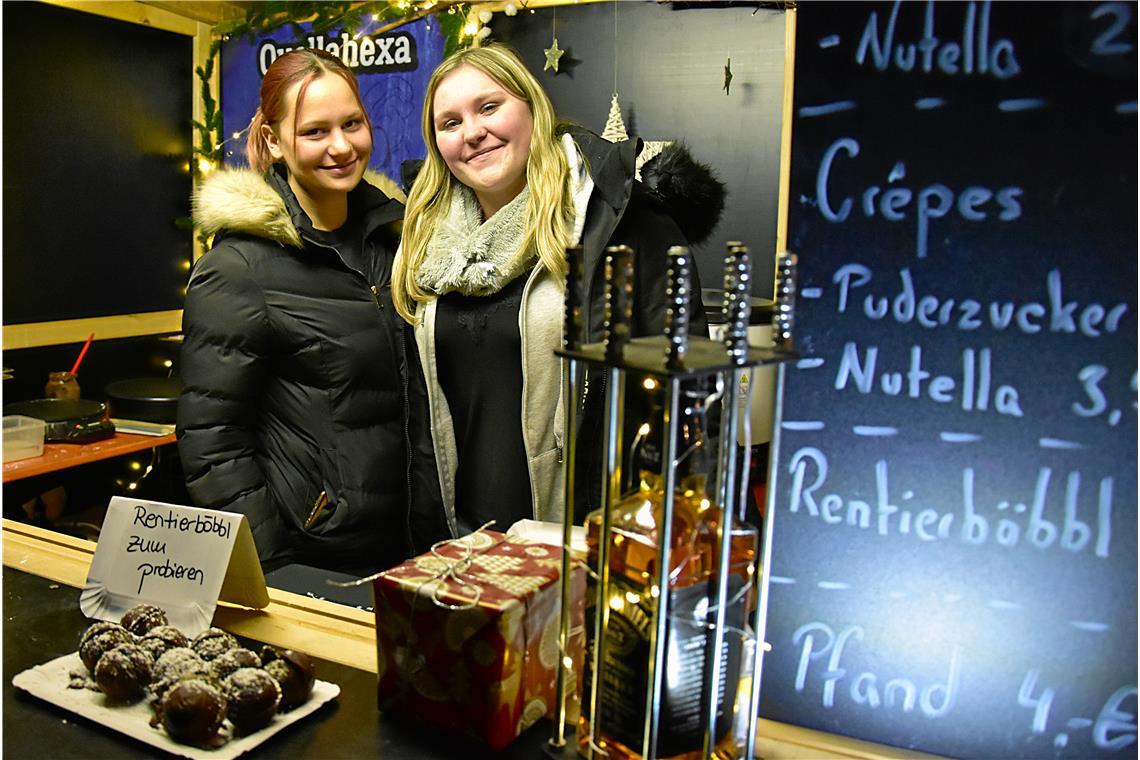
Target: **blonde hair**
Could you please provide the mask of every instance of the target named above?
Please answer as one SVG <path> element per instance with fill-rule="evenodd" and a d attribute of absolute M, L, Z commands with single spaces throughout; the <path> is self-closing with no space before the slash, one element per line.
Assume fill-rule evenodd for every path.
<path fill-rule="evenodd" d="M 437 67 L 429 80 L 422 111 L 421 127 L 427 150 L 427 157 L 409 193 L 400 254 L 395 261 L 392 279 L 392 296 L 396 310 L 407 321 L 415 325 L 416 306 L 429 300 L 432 294 L 420 287 L 417 276 L 433 233 L 450 208 L 452 188 L 457 181 L 451 174 L 436 144 L 434 133 L 434 96 L 441 82 L 448 74 L 465 65 L 476 68 L 529 106 L 533 123 L 526 178 L 530 192 L 525 211 L 525 226 L 520 250 L 533 245 L 541 266 L 554 273 L 565 271 L 565 249 L 572 231 L 573 197 L 570 187 L 569 165 L 556 133 L 556 118 L 550 99 L 513 50 L 497 42 L 484 47 L 470 48 L 453 53 Z"/>
<path fill-rule="evenodd" d="M 314 80 L 328 73 L 338 75 L 348 84 L 360 107 L 365 123 L 370 135 L 372 130 L 371 122 L 360 95 L 357 80 L 349 68 L 339 59 L 320 49 L 303 48 L 291 51 L 276 58 L 266 71 L 260 87 L 260 103 L 250 123 L 246 140 L 246 155 L 251 168 L 263 174 L 274 162 L 263 134 L 262 126 L 267 125 L 274 129 L 286 117 L 288 106 L 284 98 L 291 86 L 300 82 L 293 106 L 293 114 L 299 114 L 308 86 Z M 295 144 L 297 119 L 295 117 L 293 140 Z"/>

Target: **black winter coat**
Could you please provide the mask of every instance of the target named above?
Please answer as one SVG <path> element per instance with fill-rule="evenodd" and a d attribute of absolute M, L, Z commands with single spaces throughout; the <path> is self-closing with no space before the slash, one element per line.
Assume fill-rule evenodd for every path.
<path fill-rule="evenodd" d="M 230 170 L 209 178 L 195 199 L 195 219 L 204 230 L 217 233 L 213 249 L 195 264 L 187 293 L 183 325 L 182 375 L 185 387 L 178 406 L 179 449 L 190 493 L 197 506 L 240 512 L 247 516 L 265 569 L 296 562 L 361 575 L 391 566 L 410 555 L 409 517 L 413 479 L 410 396 L 422 398 L 422 375 L 405 325 L 391 307 L 389 281 L 403 207 L 364 181 L 349 194 L 349 215 L 361 221 L 365 239 L 360 271 L 348 266 L 335 249 L 315 242 L 310 221 L 289 189 L 283 169 L 265 175 Z"/>
<path fill-rule="evenodd" d="M 634 178 L 638 139 L 613 144 L 587 130 L 571 128 L 571 134 L 590 167 L 595 190 L 588 204 L 582 240 L 585 272 L 589 280 L 584 318 L 587 342 L 600 342 L 604 336 L 605 288 L 605 248 L 624 244 L 634 249 L 636 278 L 632 336 L 664 335 L 668 250 L 672 246 L 688 244 L 665 200 Z M 588 370 L 579 404 L 579 418 L 575 523 L 581 525 L 587 513 L 601 505 L 603 423 L 606 373 L 595 368 Z M 626 399 L 624 444 L 627 451 L 638 427 L 651 413 L 639 403 L 645 399 L 640 393 L 629 393 Z M 708 326 L 701 296 L 701 285 L 695 265 L 692 269 L 692 284 L 690 333 L 707 337 Z"/>

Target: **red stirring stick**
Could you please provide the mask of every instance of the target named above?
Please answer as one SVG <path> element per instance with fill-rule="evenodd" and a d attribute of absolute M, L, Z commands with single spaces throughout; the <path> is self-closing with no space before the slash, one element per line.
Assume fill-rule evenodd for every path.
<path fill-rule="evenodd" d="M 95 334 L 91 333 L 81 350 L 70 372 L 73 376 L 77 372 L 93 340 Z"/>

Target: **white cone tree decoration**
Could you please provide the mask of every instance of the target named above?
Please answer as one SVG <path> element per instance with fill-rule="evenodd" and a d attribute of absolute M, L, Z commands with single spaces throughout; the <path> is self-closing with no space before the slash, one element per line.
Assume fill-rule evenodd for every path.
<path fill-rule="evenodd" d="M 623 119 L 617 93 L 615 92 L 612 97 L 611 106 L 602 137 L 607 140 L 614 143 L 623 141 L 629 139 Z"/>
<path fill-rule="evenodd" d="M 622 115 L 617 93 L 613 93 L 611 105 L 605 128 L 602 133 L 602 138 L 615 143 L 629 139 Z M 640 152 L 636 159 L 635 172 L 636 179 L 641 180 L 641 169 L 644 164 L 656 156 L 673 141 L 644 141 Z"/>

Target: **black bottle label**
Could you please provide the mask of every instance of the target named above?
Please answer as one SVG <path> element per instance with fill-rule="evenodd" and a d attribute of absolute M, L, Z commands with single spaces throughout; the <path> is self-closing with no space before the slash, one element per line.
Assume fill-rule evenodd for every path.
<path fill-rule="evenodd" d="M 670 592 L 665 644 L 666 652 L 658 725 L 657 755 L 666 757 L 701 749 L 703 740 L 702 724 L 705 713 L 703 694 L 706 651 L 713 638 L 708 624 L 715 620 L 714 599 L 710 599 L 711 585 L 707 582 Z M 655 602 L 645 589 L 619 576 L 611 578 L 610 612 L 599 694 L 602 734 L 637 752 L 642 746 L 646 715 L 651 632 Z M 740 666 L 744 620 L 743 580 L 736 576 L 729 577 L 725 641 L 721 654 L 721 680 L 718 691 L 715 737 L 718 741 L 731 730 Z M 588 626 L 586 683 L 589 683 L 593 649 L 592 626 Z M 592 589 L 587 595 L 588 605 L 594 600 Z M 588 714 L 590 706 L 583 704 L 583 712 Z"/>

